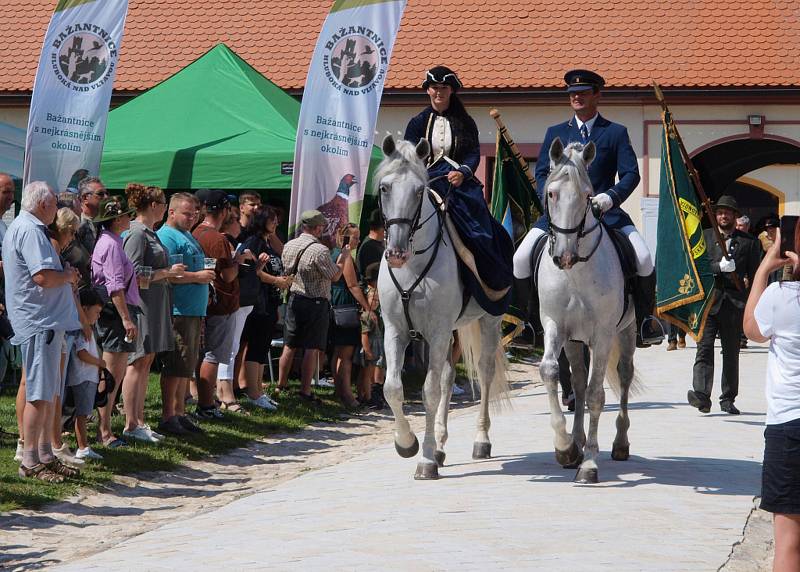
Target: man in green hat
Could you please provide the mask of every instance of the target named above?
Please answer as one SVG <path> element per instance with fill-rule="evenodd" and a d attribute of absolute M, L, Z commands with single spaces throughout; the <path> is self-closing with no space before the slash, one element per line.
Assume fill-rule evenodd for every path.
<path fill-rule="evenodd" d="M 709 312 L 697 350 L 693 373 L 693 389 L 687 392 L 688 403 L 704 413 L 710 412 L 714 372 L 714 344 L 718 333 L 721 341 L 723 358 L 720 403 L 721 410 L 730 414 L 740 414 L 734 403 L 738 393 L 738 373 L 740 342 L 743 325 L 743 315 L 749 289 L 761 259 L 760 246 L 753 237 L 736 229 L 736 220 L 741 214 L 738 204 L 732 196 L 724 195 L 719 198 L 714 207 L 716 223 L 726 245 L 730 258 L 725 257 L 712 229 L 705 229 L 704 236 L 708 254 L 715 277 L 715 299 Z M 735 282 L 734 273 L 739 277 L 740 290 Z"/>

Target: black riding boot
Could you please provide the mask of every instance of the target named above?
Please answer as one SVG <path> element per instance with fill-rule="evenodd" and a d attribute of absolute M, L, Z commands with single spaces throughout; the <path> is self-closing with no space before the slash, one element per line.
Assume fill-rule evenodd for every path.
<path fill-rule="evenodd" d="M 658 319 L 653 315 L 656 299 L 656 281 L 655 270 L 647 277 L 636 276 L 635 283 L 634 302 L 637 327 L 637 347 L 643 348 L 662 343 L 664 336 L 664 332 Z"/>

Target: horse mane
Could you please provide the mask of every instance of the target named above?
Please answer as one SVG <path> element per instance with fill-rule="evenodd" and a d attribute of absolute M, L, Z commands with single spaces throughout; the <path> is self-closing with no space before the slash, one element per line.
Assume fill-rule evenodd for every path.
<path fill-rule="evenodd" d="M 428 179 L 428 173 L 423 161 L 417 155 L 416 150 L 416 146 L 407 140 L 400 140 L 396 142 L 396 149 L 392 154 L 385 157 L 378 166 L 375 172 L 374 178 L 376 191 L 382 179 L 390 173 L 396 173 L 402 170 L 408 170 L 422 182 L 427 183 Z"/>
<path fill-rule="evenodd" d="M 593 189 L 592 184 L 588 174 L 588 170 L 583 160 L 582 153 L 584 149 L 584 145 L 579 142 L 572 142 L 565 148 L 561 161 L 552 167 L 551 171 L 545 182 L 545 189 L 549 186 L 550 182 L 555 179 L 560 177 L 565 170 L 570 182 L 570 183 L 580 190 L 586 188 Z"/>

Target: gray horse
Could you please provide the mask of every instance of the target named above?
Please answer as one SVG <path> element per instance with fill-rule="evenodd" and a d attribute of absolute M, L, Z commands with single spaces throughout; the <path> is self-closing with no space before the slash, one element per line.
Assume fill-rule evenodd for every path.
<path fill-rule="evenodd" d="M 395 142 L 390 135 L 382 144 L 385 157 L 375 174 L 381 210 L 386 225 L 386 255 L 381 264 L 378 287 L 385 329 L 384 340 L 387 368 L 384 395 L 395 417 L 395 448 L 402 457 L 412 457 L 419 451 L 419 443 L 403 413 L 404 396 L 401 375 L 405 351 L 412 338 L 423 338 L 429 345 L 429 366 L 423 389 L 426 420 L 422 459 L 416 468 L 415 479 L 436 479 L 445 458 L 444 446 L 447 439 L 447 417 L 455 374 L 451 361 L 453 331 L 457 330 L 468 371 L 477 371 L 481 400 L 472 458 L 488 458 L 492 452 L 488 435 L 490 399 L 507 393 L 506 362 L 500 343 L 501 317 L 490 316 L 472 299 L 462 312 L 463 292 L 455 250 L 460 240 L 449 226 L 440 201 L 427 186 L 428 175 L 422 159 L 429 154 L 429 144 L 423 138 L 416 147 L 408 141 Z"/>
<path fill-rule="evenodd" d="M 540 374 L 547 388 L 551 412 L 551 425 L 555 432 L 554 442 L 557 461 L 566 468 L 578 468 L 575 481 L 581 483 L 598 483 L 598 423 L 605 401 L 604 376 L 621 400 L 611 458 L 626 461 L 629 456 L 628 427 L 628 396 L 635 379 L 633 359 L 636 337 L 636 326 L 632 299 L 626 309 L 623 272 L 613 244 L 591 208 L 592 187 L 587 170 L 595 155 L 594 142 L 585 146 L 574 142 L 565 148 L 557 137 L 549 149 L 551 172 L 545 183 L 544 198 L 550 221 L 548 234 L 549 250 L 542 258 L 537 275 L 541 319 L 544 330 L 544 354 L 540 367 Z M 576 399 L 572 435 L 568 435 L 558 393 L 559 377 L 558 355 L 564 348 L 573 372 L 572 381 Z M 591 349 L 591 376 L 587 386 L 587 374 L 583 354 L 583 343 Z M 588 404 L 590 418 L 588 440 L 584 428 L 584 403 Z"/>

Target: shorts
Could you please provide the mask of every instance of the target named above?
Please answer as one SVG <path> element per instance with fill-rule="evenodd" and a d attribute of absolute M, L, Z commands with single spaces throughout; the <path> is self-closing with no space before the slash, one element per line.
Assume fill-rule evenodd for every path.
<path fill-rule="evenodd" d="M 26 381 L 26 402 L 43 401 L 52 401 L 57 395 L 61 395 L 62 385 L 61 360 L 65 331 L 46 330 L 35 334 L 23 342 L 20 346 L 22 357 L 22 363 Z"/>
<path fill-rule="evenodd" d="M 70 387 L 73 394 L 74 409 L 74 415 L 79 416 L 88 416 L 92 413 L 99 384 L 89 381 L 86 381 Z"/>
<path fill-rule="evenodd" d="M 360 326 L 357 326 L 348 328 L 337 326 L 334 321 L 332 313 L 331 315 L 329 329 L 330 334 L 329 338 L 331 347 L 344 346 L 361 346 L 361 335 Z"/>
<path fill-rule="evenodd" d="M 330 302 L 324 298 L 313 298 L 292 294 L 288 301 L 284 323 L 284 341 L 286 346 L 293 348 L 314 349 L 325 351 L 327 346 L 327 337 L 330 318 Z"/>
<path fill-rule="evenodd" d="M 121 318 L 116 308 L 111 301 L 104 305 L 96 325 L 97 337 L 98 342 L 104 352 L 119 353 L 129 353 L 136 351 L 136 344 L 135 340 L 129 342 L 125 341 L 125 329 Z M 132 320 L 136 323 L 137 319 L 138 310 L 132 311 L 135 307 L 129 306 L 129 311 Z"/>
<path fill-rule="evenodd" d="M 234 337 L 236 326 L 236 312 L 231 314 L 221 315 L 207 316 L 205 330 L 205 353 L 203 361 L 212 364 L 228 363 L 233 345 Z"/>
<path fill-rule="evenodd" d="M 269 351 L 278 318 L 276 311 L 270 314 L 257 313 L 253 312 L 247 317 L 241 339 L 241 344 L 247 347 L 245 352 L 244 361 L 249 362 L 254 362 L 262 364 L 267 364 L 269 359 Z"/>
<path fill-rule="evenodd" d="M 800 515 L 800 418 L 782 424 L 768 425 L 765 430 L 765 449 L 762 476 L 761 508 L 766 511 L 774 513 Z"/>
<path fill-rule="evenodd" d="M 199 316 L 173 316 L 172 325 L 175 336 L 174 349 L 160 354 L 163 366 L 162 375 L 167 377 L 190 378 L 194 377 L 196 366 L 199 360 L 200 336 L 203 318 Z"/>

